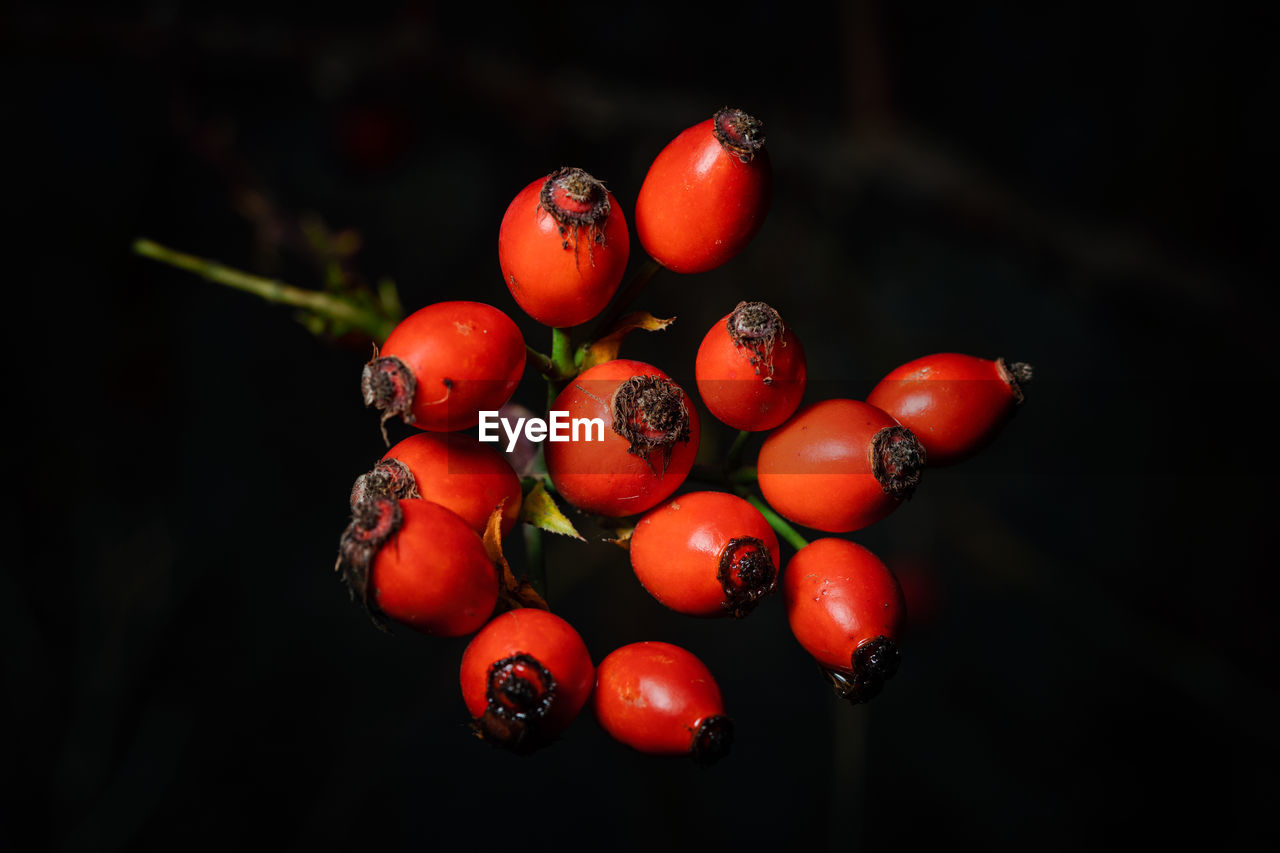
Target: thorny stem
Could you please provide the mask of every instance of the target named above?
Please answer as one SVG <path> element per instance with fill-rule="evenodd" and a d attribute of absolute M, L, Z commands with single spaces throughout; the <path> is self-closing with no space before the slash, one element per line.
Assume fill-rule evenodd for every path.
<path fill-rule="evenodd" d="M 269 302 L 300 308 L 367 333 L 378 343 L 384 341 L 396 324 L 398 317 L 383 314 L 373 309 L 361 307 L 339 294 L 303 289 L 277 280 L 256 276 L 207 259 L 174 250 L 147 239 L 137 239 L 132 248 L 136 254 L 194 273 L 208 280 L 256 295 Z"/>
<path fill-rule="evenodd" d="M 648 283 L 661 268 L 660 264 L 651 258 L 647 258 L 628 281 L 624 283 L 615 297 L 609 310 L 597 321 L 590 339 L 595 340 L 608 333 L 613 326 L 622 316 L 630 305 L 639 295 Z"/>
<path fill-rule="evenodd" d="M 739 488 L 739 493 L 760 512 L 778 535 L 798 550 L 806 547 L 809 543 L 784 519 L 773 510 L 759 497 L 750 493 L 744 488 Z"/>

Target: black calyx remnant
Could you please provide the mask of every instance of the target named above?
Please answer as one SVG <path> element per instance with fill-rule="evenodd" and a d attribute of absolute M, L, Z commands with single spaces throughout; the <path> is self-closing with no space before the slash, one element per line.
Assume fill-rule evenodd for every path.
<path fill-rule="evenodd" d="M 822 671 L 830 681 L 837 695 L 853 704 L 868 702 L 881 692 L 885 682 L 896 674 L 901 661 L 901 654 L 897 644 L 886 636 L 878 636 L 859 645 L 851 656 L 852 673 L 845 673 L 823 667 Z"/>
<path fill-rule="evenodd" d="M 371 595 L 369 576 L 378 551 L 399 529 L 403 521 L 403 514 L 397 499 L 383 495 L 365 495 L 356 501 L 352 508 L 352 520 L 341 535 L 339 553 L 335 567 L 348 587 L 353 599 L 359 601 L 379 628 L 386 629 L 386 618 Z"/>
<path fill-rule="evenodd" d="M 725 150 L 735 155 L 744 163 L 749 163 L 764 146 L 763 123 L 759 120 L 739 109 L 725 106 L 713 116 L 713 132 L 717 140 Z"/>
<path fill-rule="evenodd" d="M 385 496 L 400 500 L 421 498 L 421 494 L 416 481 L 408 467 L 396 459 L 386 459 L 378 462 L 373 469 L 357 478 L 353 486 L 350 502 L 353 509 L 361 499 L 371 496 Z"/>
<path fill-rule="evenodd" d="M 869 450 L 871 470 L 885 493 L 898 500 L 909 500 L 919 483 L 921 470 L 927 461 L 926 450 L 913 433 L 905 427 L 894 426 L 881 429 L 873 437 Z"/>
<path fill-rule="evenodd" d="M 1003 358 L 997 358 L 996 363 L 999 374 L 1009 385 L 1016 405 L 1021 405 L 1024 400 L 1024 393 L 1022 386 L 1028 384 L 1032 381 L 1034 371 L 1032 365 L 1022 362 L 1009 363 Z"/>
<path fill-rule="evenodd" d="M 565 167 L 550 175 L 544 182 L 539 195 L 539 205 L 556 221 L 563 249 L 573 248 L 576 260 L 582 229 L 586 230 L 589 261 L 594 266 L 594 245 L 605 243 L 604 228 L 612 209 L 607 189 L 601 182 L 582 169 Z"/>
<path fill-rule="evenodd" d="M 644 375 L 630 378 L 621 384 L 615 392 L 611 401 L 612 429 L 629 443 L 628 452 L 645 460 L 656 475 L 666 472 L 676 442 L 688 442 L 690 438 L 690 418 L 683 390 L 675 383 L 663 377 Z M 650 457 L 655 450 L 662 454 L 661 472 L 657 471 Z"/>
<path fill-rule="evenodd" d="M 394 416 L 400 415 L 405 423 L 411 424 L 415 421 L 412 409 L 416 388 L 416 377 L 406 364 L 395 356 L 376 356 L 363 367 L 361 382 L 362 393 L 365 405 L 376 407 L 382 414 L 380 424 L 385 444 L 389 444 L 385 423 Z"/>
<path fill-rule="evenodd" d="M 730 540 L 721 552 L 717 576 L 725 593 L 725 599 L 721 606 L 734 618 L 741 618 L 754 609 L 763 598 L 776 590 L 778 573 L 773 559 L 764 543 L 756 537 L 739 537 Z"/>
<path fill-rule="evenodd" d="M 728 334 L 735 345 L 749 351 L 748 358 L 757 375 L 763 375 L 764 384 L 772 384 L 774 371 L 773 351 L 776 344 L 783 339 L 785 326 L 778 312 L 764 302 L 739 302 L 726 322 Z"/>
<path fill-rule="evenodd" d="M 713 764 L 728 754 L 732 745 L 734 733 L 734 725 L 732 719 L 725 715 L 713 715 L 702 720 L 693 732 L 691 743 L 690 754 L 695 762 L 704 766 Z"/>
<path fill-rule="evenodd" d="M 532 752 L 547 742 L 540 725 L 550 712 L 557 694 L 557 684 L 549 670 L 532 655 L 520 652 L 494 662 L 490 667 L 486 691 L 487 708 L 481 716 L 473 721 L 473 728 L 482 739 L 519 753 Z"/>

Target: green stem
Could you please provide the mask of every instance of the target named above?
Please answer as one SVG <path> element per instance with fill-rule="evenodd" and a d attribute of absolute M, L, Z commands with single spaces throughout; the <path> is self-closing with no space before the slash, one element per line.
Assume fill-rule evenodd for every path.
<path fill-rule="evenodd" d="M 550 372 L 543 371 L 548 383 L 547 408 L 550 410 L 564 383 L 578 373 L 574 360 L 570 332 L 565 328 L 552 327 L 552 352 L 550 358 Z"/>
<path fill-rule="evenodd" d="M 734 484 L 753 484 L 757 482 L 757 470 L 756 466 L 743 466 L 731 472 L 728 476 L 729 481 Z"/>
<path fill-rule="evenodd" d="M 534 368 L 539 373 L 549 378 L 554 376 L 556 369 L 552 359 L 548 356 L 538 351 L 526 344 L 526 350 L 528 361 Z"/>
<path fill-rule="evenodd" d="M 572 378 L 576 373 L 574 363 L 571 338 L 567 329 L 559 328 L 552 328 L 552 349 L 551 360 L 560 380 Z"/>
<path fill-rule="evenodd" d="M 613 326 L 661 268 L 661 265 L 651 258 L 647 258 L 628 281 L 622 285 L 609 310 L 598 320 L 590 337 L 594 341 L 608 333 Z"/>
<path fill-rule="evenodd" d="M 809 543 L 784 519 L 779 515 L 760 498 L 740 488 L 740 494 L 762 514 L 777 534 L 798 550 L 806 547 Z"/>
<path fill-rule="evenodd" d="M 396 320 L 358 306 L 336 294 L 299 288 L 277 280 L 256 276 L 207 259 L 174 250 L 147 239 L 137 239 L 132 248 L 136 254 L 194 273 L 210 281 L 253 294 L 269 302 L 297 307 L 363 331 L 379 343 L 385 340 L 395 325 Z"/>
<path fill-rule="evenodd" d="M 727 471 L 735 471 L 739 466 L 744 447 L 751 435 L 750 431 L 741 430 L 731 446 L 726 458 L 726 462 L 725 466 Z"/>
<path fill-rule="evenodd" d="M 547 595 L 547 582 L 545 558 L 542 531 L 531 524 L 522 524 L 526 557 L 526 563 L 527 579 L 536 592 L 545 600 Z"/>

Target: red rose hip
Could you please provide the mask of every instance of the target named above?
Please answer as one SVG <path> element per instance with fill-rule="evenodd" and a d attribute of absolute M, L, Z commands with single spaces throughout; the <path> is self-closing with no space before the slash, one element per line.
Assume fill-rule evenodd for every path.
<path fill-rule="evenodd" d="M 793 522 L 828 532 L 847 532 L 863 528 L 887 516 L 914 492 L 926 454 L 912 433 L 881 410 L 864 402 L 833 398 L 804 407 L 767 437 L 757 459 L 758 485 L 771 507 Z"/>
<path fill-rule="evenodd" d="M 652 163 L 637 197 L 635 212 L 636 234 L 647 252 L 661 265 L 678 273 L 697 273 L 714 269 L 736 256 L 757 233 L 768 211 L 771 192 L 771 168 L 760 121 L 740 110 L 726 107 L 709 119 L 683 131 L 662 150 Z"/>
<path fill-rule="evenodd" d="M 585 704 L 594 686 L 595 672 L 588 650 L 577 631 L 562 618 L 542 610 L 523 608 L 506 612 L 492 620 L 471 641 L 463 655 L 460 672 L 462 694 L 476 730 L 483 739 L 519 752 L 527 752 L 546 744 L 566 729 Z"/>
<path fill-rule="evenodd" d="M 621 647 L 601 661 L 597 670 L 593 706 L 601 726 L 615 739 L 643 753 L 662 755 L 691 755 L 697 763 L 710 764 L 728 754 L 733 738 L 733 721 L 725 715 L 720 691 L 710 671 L 697 657 L 680 647 L 662 642 L 640 642 Z"/>
<path fill-rule="evenodd" d="M 759 511 L 741 498 L 727 493 L 707 491 L 678 495 L 645 514 L 630 537 L 629 548 L 632 567 L 645 589 L 664 605 L 675 611 L 695 616 L 744 616 L 777 587 L 779 551 L 776 535 Z"/>
<path fill-rule="evenodd" d="M 590 320 L 604 308 L 619 286 L 629 257 L 629 235 L 621 208 L 603 184 L 581 169 L 565 168 L 530 184 L 513 199 L 505 214 L 499 230 L 499 260 L 504 279 L 514 299 L 527 314 L 539 322 L 554 327 L 573 326 Z"/>
<path fill-rule="evenodd" d="M 452 511 L 426 500 L 397 500 L 383 495 L 370 495 L 359 500 L 353 509 L 352 520 L 342 536 L 337 567 L 355 597 L 364 605 L 377 625 L 382 626 L 386 617 L 428 634 L 450 637 L 468 635 L 481 627 L 490 617 L 498 597 L 498 576 L 479 535 Z"/>
<path fill-rule="evenodd" d="M 385 421 L 397 415 L 418 428 L 434 431 L 454 431 L 476 426 L 480 410 L 496 410 L 509 400 L 518 385 L 525 366 L 526 351 L 523 337 L 514 322 L 503 312 L 485 303 L 456 301 L 431 304 L 409 315 L 390 333 L 378 356 L 366 364 L 361 378 L 365 404 L 380 409 L 385 438 Z"/>
<path fill-rule="evenodd" d="M 905 603 L 899 583 L 883 562 L 862 546 L 839 538 L 818 539 L 796 553 L 785 569 L 783 587 L 789 623 L 797 640 L 818 661 L 839 695 L 855 703 L 868 701 L 880 692 L 884 682 L 895 674 L 901 659 L 897 641 L 905 621 Z"/>
<path fill-rule="evenodd" d="M 763 302 L 742 302 L 728 315 L 716 323 L 703 339 L 696 358 L 696 378 L 699 394 L 712 415 L 729 426 L 739 430 L 758 431 L 773 429 L 781 424 L 797 410 L 804 393 L 807 375 L 804 351 L 794 333 L 784 325 L 778 312 Z"/>
<path fill-rule="evenodd" d="M 882 409 L 912 431 L 926 449 L 930 466 L 949 465 L 968 457 L 990 442 L 1023 401 L 1022 385 L 1030 381 L 1033 368 L 1025 363 L 1006 363 L 1004 359 L 989 360 L 957 353 L 943 353 L 922 357 L 896 368 L 879 382 L 866 401 Z"/>
<path fill-rule="evenodd" d="M 502 508 L 501 534 L 505 537 L 516 523 L 522 500 L 520 480 L 502 453 L 470 436 L 462 433 L 418 433 L 399 442 L 389 450 L 372 470 L 357 479 L 350 498 L 353 505 L 366 494 L 381 494 L 400 499 L 422 498 L 441 505 L 458 514 L 476 532 L 483 535 L 490 515 L 500 504 Z"/>
<path fill-rule="evenodd" d="M 571 381 L 549 408 L 567 412 L 570 419 L 599 419 L 604 428 L 589 427 L 574 441 L 545 443 L 545 455 L 548 473 L 559 494 L 582 511 L 613 517 L 642 513 L 671 495 L 684 482 L 696 457 L 699 439 L 699 422 L 690 397 L 661 370 L 639 361 L 620 359 L 593 366 Z"/>

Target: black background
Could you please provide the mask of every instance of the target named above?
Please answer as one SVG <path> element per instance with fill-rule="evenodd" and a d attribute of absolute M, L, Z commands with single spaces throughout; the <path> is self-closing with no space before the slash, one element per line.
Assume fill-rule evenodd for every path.
<path fill-rule="evenodd" d="M 0 848 L 179 849 L 260 843 L 291 850 L 433 845 L 883 849 L 970 841 L 993 847 L 1203 839 L 1226 845 L 1264 831 L 1277 794 L 1277 635 L 1272 617 L 1274 324 L 1274 63 L 1261 21 L 1204 4 L 1028 4 L 1016 9 L 860 2 L 623 7 L 408 3 L 276 13 L 258 4 L 17 7 L 2 19 L 8 199 L 6 278 L 9 452 L 0 599 L 6 728 Z M 369 278 L 393 277 L 409 310 L 438 299 L 481 299 L 511 313 L 535 347 L 550 336 L 514 306 L 497 270 L 496 230 L 508 200 L 528 182 L 560 165 L 580 165 L 607 181 L 628 215 L 649 162 L 670 137 L 730 103 L 764 119 L 775 170 L 775 201 L 760 236 L 732 263 L 696 278 L 659 274 L 640 305 L 679 322 L 624 349 L 691 384 L 693 355 L 704 331 L 743 297 L 772 302 L 806 343 L 813 385 L 806 399 L 862 395 L 891 367 L 927 352 L 956 351 L 1030 361 L 1038 368 L 1026 405 L 989 451 L 955 468 L 928 472 L 916 498 L 882 523 L 853 535 L 901 573 L 913 618 L 901 673 L 869 707 L 834 700 L 793 638 L 776 599 L 742 622 L 689 620 L 650 600 L 612 545 L 557 540 L 549 548 L 552 606 L 579 628 L 597 660 L 625 642 L 656 638 L 687 645 L 716 672 L 740 734 L 730 757 L 714 768 L 644 757 L 610 741 L 586 714 L 554 747 L 522 760 L 470 738 L 456 680 L 464 641 L 377 632 L 349 601 L 331 569 L 351 481 L 383 452 L 374 414 L 361 408 L 356 384 L 368 343 L 318 340 L 282 309 L 129 254 L 138 235 L 311 288 L 320 280 L 298 234 L 308 216 L 364 235 L 354 265 Z M 537 407 L 543 390 L 531 372 L 517 399 Z M 708 452 L 733 436 L 709 426 Z"/>

